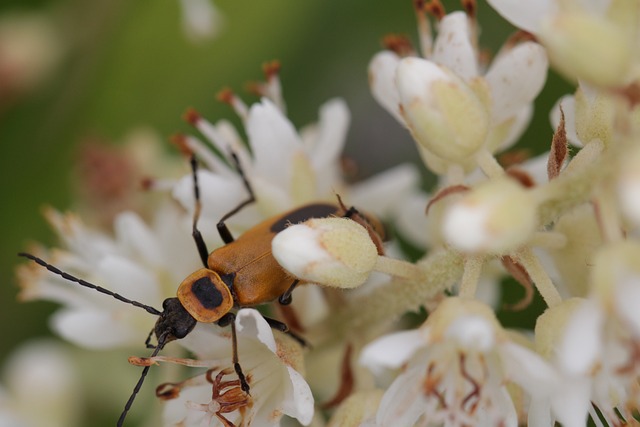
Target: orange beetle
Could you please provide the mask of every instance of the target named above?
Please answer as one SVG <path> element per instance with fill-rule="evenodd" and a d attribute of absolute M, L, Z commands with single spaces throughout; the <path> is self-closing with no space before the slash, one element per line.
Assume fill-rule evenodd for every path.
<path fill-rule="evenodd" d="M 381 240 L 384 233 L 382 225 L 372 217 L 363 215 L 354 208 L 347 209 L 338 196 L 338 204 L 324 203 L 308 204 L 266 220 L 247 231 L 235 241 L 225 223 L 227 219 L 255 200 L 253 191 L 246 178 L 234 153 L 231 154 L 250 197 L 224 216 L 217 224 L 217 229 L 225 245 L 209 253 L 197 225 L 201 208 L 197 175 L 197 163 L 195 157 L 191 155 L 191 163 L 196 204 L 193 221 L 193 237 L 204 267 L 190 274 L 179 286 L 176 297 L 165 299 L 162 311 L 139 302 L 128 299 L 116 293 L 73 276 L 31 254 L 23 253 L 18 255 L 28 258 L 65 279 L 108 295 L 158 316 L 155 326 L 145 341 L 146 347 L 155 349 L 150 357 L 155 357 L 168 342 L 185 337 L 192 331 L 197 322 L 216 323 L 221 326 L 231 325 L 234 370 L 238 376 L 241 389 L 248 394 L 250 387 L 242 371 L 238 358 L 234 308 L 251 307 L 277 300 L 284 305 L 291 303 L 291 294 L 299 281 L 290 276 L 277 262 L 271 253 L 271 243 L 274 236 L 289 225 L 315 218 L 334 216 L 349 217 L 367 228 L 372 239 L 382 254 Z M 117 423 L 121 427 L 128 412 L 149 370 L 150 366 L 145 366 L 137 383 Z M 295 334 L 289 331 L 287 325 L 280 321 L 263 316 L 271 327 L 291 335 L 303 344 L 303 340 Z M 156 335 L 157 345 L 150 344 L 152 335 Z"/>

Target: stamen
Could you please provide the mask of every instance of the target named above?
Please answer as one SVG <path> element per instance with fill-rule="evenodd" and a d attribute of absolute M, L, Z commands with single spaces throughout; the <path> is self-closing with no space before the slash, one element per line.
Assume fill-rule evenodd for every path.
<path fill-rule="evenodd" d="M 224 88 L 218 93 L 216 97 L 218 100 L 230 105 L 243 122 L 246 122 L 248 115 L 248 108 L 244 102 L 234 93 L 232 89 L 228 88 Z"/>
<path fill-rule="evenodd" d="M 432 0 L 428 3 L 426 3 L 424 7 L 425 11 L 434 17 L 439 21 L 443 19 L 446 15 L 446 11 L 442 3 L 438 0 Z"/>
<path fill-rule="evenodd" d="M 406 35 L 393 34 L 389 34 L 383 37 L 382 44 L 385 49 L 392 51 L 398 55 L 402 57 L 411 56 L 415 54 L 415 50 L 410 40 Z"/>
<path fill-rule="evenodd" d="M 467 404 L 472 398 L 476 397 L 476 400 L 471 406 L 468 411 L 471 415 L 476 410 L 480 401 L 480 384 L 467 372 L 465 362 L 467 356 L 463 353 L 459 353 L 459 359 L 460 371 L 463 378 L 470 382 L 472 386 L 472 390 L 465 396 L 461 403 L 461 410 L 465 411 L 464 408 Z"/>
<path fill-rule="evenodd" d="M 426 5 L 425 0 L 414 0 L 414 10 L 415 10 L 418 27 L 418 32 L 420 43 L 421 53 L 423 57 L 427 58 L 431 56 L 433 44 L 432 29 L 426 11 Z"/>

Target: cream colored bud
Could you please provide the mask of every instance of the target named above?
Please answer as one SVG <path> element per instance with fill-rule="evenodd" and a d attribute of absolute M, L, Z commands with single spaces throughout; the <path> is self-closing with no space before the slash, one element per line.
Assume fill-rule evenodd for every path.
<path fill-rule="evenodd" d="M 490 118 L 488 108 L 476 92 L 459 77 L 445 67 L 423 59 L 411 57 L 400 60 L 396 75 L 396 82 L 400 96 L 401 110 L 407 124 L 417 142 L 442 159 L 458 163 L 465 162 L 483 146 L 488 135 Z"/>
<path fill-rule="evenodd" d="M 351 288 L 359 286 L 367 279 L 375 264 L 378 257 L 377 249 L 366 229 L 357 223 L 347 218 L 323 218 L 319 219 L 311 219 L 301 224 L 293 225 L 280 232 L 273 240 L 272 245 L 273 255 L 283 268 L 301 280 L 339 288 Z"/>
<path fill-rule="evenodd" d="M 595 14 L 583 13 L 574 10 L 562 14 L 543 24 L 539 36 L 542 43 L 547 49 L 552 63 L 561 71 L 573 78 L 582 79 L 594 84 L 604 86 L 616 86 L 625 84 L 625 79 L 630 71 L 631 61 L 634 56 L 631 44 L 631 38 L 626 36 L 624 31 L 615 23 Z"/>
<path fill-rule="evenodd" d="M 499 179 L 484 183 L 475 188 L 450 205 L 445 213 L 442 226 L 444 239 L 450 244 L 461 251 L 471 253 L 483 253 L 502 254 L 516 249 L 527 241 L 535 230 L 537 222 L 536 204 L 531 194 L 516 182 L 508 179 Z"/>

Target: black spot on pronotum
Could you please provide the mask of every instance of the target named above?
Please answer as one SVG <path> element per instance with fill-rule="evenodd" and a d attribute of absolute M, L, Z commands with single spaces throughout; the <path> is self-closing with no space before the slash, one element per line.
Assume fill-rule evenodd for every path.
<path fill-rule="evenodd" d="M 223 298 L 222 294 L 215 286 L 209 277 L 203 277 L 192 283 L 191 290 L 193 294 L 205 309 L 214 309 L 218 307 L 222 304 Z"/>
<path fill-rule="evenodd" d="M 338 209 L 335 205 L 320 203 L 307 205 L 288 214 L 278 219 L 270 228 L 270 232 L 277 233 L 283 230 L 290 224 L 296 224 L 312 218 L 324 218 L 337 213 Z"/>

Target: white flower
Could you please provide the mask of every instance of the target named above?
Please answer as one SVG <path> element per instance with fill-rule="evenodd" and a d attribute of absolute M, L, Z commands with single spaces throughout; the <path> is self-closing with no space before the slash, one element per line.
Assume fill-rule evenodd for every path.
<path fill-rule="evenodd" d="M 577 421 L 572 424 L 560 418 L 564 425 L 580 425 L 578 420 L 585 419 L 590 401 L 597 407 L 610 425 L 619 425 L 619 414 L 629 422 L 640 405 L 640 392 L 637 381 L 640 374 L 640 364 L 638 360 L 638 349 L 640 345 L 640 319 L 637 308 L 640 303 L 640 270 L 637 263 L 640 256 L 640 246 L 635 242 L 620 242 L 602 248 L 595 256 L 591 279 L 591 294 L 587 300 L 574 303 L 567 320 L 555 323 L 556 336 L 545 345 L 553 348 L 556 364 L 564 377 L 564 381 L 569 394 L 575 396 L 576 402 L 570 406 L 557 405 L 556 411 L 574 411 L 565 415 Z"/>
<path fill-rule="evenodd" d="M 235 322 L 237 330 L 239 362 L 250 387 L 250 395 L 241 390 L 231 360 L 231 341 L 229 332 L 220 335 L 218 326 L 198 324 L 192 333 L 183 340 L 182 344 L 197 356 L 198 360 L 157 357 L 151 360 L 158 362 L 170 362 L 196 367 L 206 367 L 208 371 L 180 383 L 160 385 L 158 394 L 167 401 L 164 412 L 165 426 L 197 427 L 222 425 L 222 417 L 237 426 L 279 426 L 283 414 L 295 418 L 303 425 L 310 424 L 314 411 L 314 402 L 310 389 L 303 377 L 302 355 L 300 345 L 286 336 L 274 337 L 272 330 L 258 311 L 251 309 L 242 309 L 237 314 Z"/>
<path fill-rule="evenodd" d="M 78 378 L 71 357 L 63 346 L 52 341 L 35 341 L 26 344 L 13 352 L 3 368 L 3 378 L 5 382 L 6 390 L 0 389 L 0 426 L 7 427 L 68 427 L 79 425 L 80 408 L 82 401 L 78 385 Z"/>
<path fill-rule="evenodd" d="M 420 329 L 395 333 L 379 339 L 364 348 L 360 361 L 377 373 L 383 368 L 402 368 L 401 372 L 385 393 L 379 407 L 376 420 L 378 426 L 412 426 L 418 421 L 425 426 L 502 425 L 517 426 L 517 414 L 512 400 L 507 389 L 507 383 L 513 382 L 532 394 L 544 393 L 553 382 L 552 371 L 541 358 L 533 352 L 510 340 L 498 323 L 491 309 L 478 301 L 452 297 L 443 301 Z"/>
<path fill-rule="evenodd" d="M 227 221 L 234 232 L 241 232 L 253 226 L 261 220 L 308 203 L 322 200 L 334 202 L 338 193 L 346 203 L 379 215 L 392 216 L 397 212 L 401 201 L 417 191 L 419 175 L 415 167 L 408 164 L 401 165 L 363 182 L 349 186 L 343 180 L 340 157 L 345 143 L 350 117 L 349 110 L 342 99 L 332 99 L 321 107 L 318 122 L 297 131 L 286 116 L 280 92 L 273 88 L 277 80 L 271 76 L 263 91 L 270 95 L 248 108 L 234 95 L 226 96 L 243 120 L 248 145 L 243 142 L 235 128 L 224 120 L 213 124 L 191 110 L 187 118 L 216 150 L 225 157 L 226 163 L 220 160 L 211 150 L 195 137 L 184 137 L 180 140 L 201 159 L 209 170 L 199 170 L 202 206 L 201 230 L 205 236 L 216 236 L 215 225 L 222 216 L 249 197 L 240 177 L 232 166 L 234 162 L 230 155 L 233 150 L 255 194 L 256 203 L 243 209 Z M 191 212 L 194 206 L 192 177 L 187 175 L 177 183 L 173 191 L 174 197 Z"/>
<path fill-rule="evenodd" d="M 63 243 L 63 248 L 46 251 L 41 248 L 35 253 L 60 269 L 132 300 L 160 309 L 165 298 L 174 296 L 177 287 L 185 277 L 199 266 L 200 261 L 191 236 L 190 219 L 173 205 L 165 204 L 156 210 L 152 225 L 146 224 L 137 214 L 126 212 L 118 215 L 114 222 L 114 237 L 90 228 L 72 214 L 62 214 L 50 208 L 44 213 Z M 24 300 L 45 299 L 60 303 L 64 306 L 52 317 L 52 328 L 66 339 L 84 347 L 95 348 L 109 348 L 131 345 L 140 346 L 152 328 L 156 319 L 144 311 L 66 280 L 49 272 L 35 263 L 20 266 L 18 273 L 21 289 L 20 298 Z"/>
<path fill-rule="evenodd" d="M 572 77 L 586 80 L 594 84 L 607 86 L 628 84 L 631 79 L 637 79 L 637 68 L 640 57 L 640 45 L 637 38 L 637 29 L 640 17 L 638 3 L 634 1 L 620 0 L 587 0 L 583 1 L 549 0 L 525 2 L 514 0 L 488 0 L 498 12 L 515 25 L 536 35 L 549 53 L 551 61 L 559 70 Z"/>
<path fill-rule="evenodd" d="M 378 53 L 370 62 L 369 73 L 372 92 L 377 101 L 410 130 L 423 149 L 421 153 L 428 167 L 437 173 L 444 173 L 449 162 L 461 164 L 468 170 L 474 169 L 473 155 L 483 147 L 491 152 L 505 149 L 516 141 L 529 122 L 532 112 L 532 102 L 542 88 L 546 78 L 547 62 L 545 52 L 537 43 L 527 42 L 502 50 L 485 73 L 480 62 L 472 20 L 461 12 L 454 12 L 443 17 L 439 24 L 439 32 L 434 44 L 433 53 L 427 51 L 425 60 L 414 58 L 402 59 L 398 54 L 388 51 Z M 420 34 L 430 41 L 431 34 Z"/>

